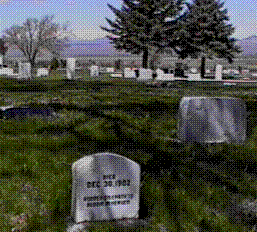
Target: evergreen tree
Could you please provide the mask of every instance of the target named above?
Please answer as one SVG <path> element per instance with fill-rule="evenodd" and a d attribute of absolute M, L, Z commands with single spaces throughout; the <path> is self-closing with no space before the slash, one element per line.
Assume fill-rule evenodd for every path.
<path fill-rule="evenodd" d="M 180 57 L 185 58 L 189 56 L 196 58 L 201 57 L 201 76 L 203 79 L 205 72 L 205 62 L 206 58 L 213 59 L 214 57 L 221 58 L 226 58 L 230 64 L 232 63 L 236 53 L 240 53 L 241 51 L 239 47 L 235 45 L 236 39 L 229 37 L 234 33 L 234 29 L 231 24 L 225 23 L 230 19 L 227 15 L 227 9 L 221 10 L 224 4 L 219 1 L 213 0 L 193 0 L 192 4 L 186 3 L 188 8 L 181 22 L 187 27 L 185 27 L 187 32 L 183 38 L 180 42 Z"/>
<path fill-rule="evenodd" d="M 53 70 L 57 70 L 57 69 L 60 65 L 58 60 L 54 57 L 51 62 L 50 64 L 50 68 L 49 72 L 50 70 L 49 75 Z"/>
<path fill-rule="evenodd" d="M 124 5 L 120 11 L 108 4 L 108 7 L 114 12 L 117 17 L 116 21 L 114 22 L 106 18 L 107 22 L 115 29 L 108 29 L 104 27 L 100 28 L 118 37 L 115 38 L 107 36 L 116 49 L 123 50 L 132 54 L 143 54 L 143 67 L 148 68 L 148 61 L 150 53 L 161 53 L 168 52 L 172 54 L 174 50 L 173 47 L 177 46 L 178 36 L 177 32 L 173 35 L 171 34 L 167 39 L 165 31 L 181 32 L 177 23 L 179 20 L 178 16 L 181 12 L 184 4 L 184 0 L 173 1 L 171 0 L 124 0 Z M 169 25 L 165 20 L 168 18 L 173 18 L 173 20 L 169 21 Z"/>
<path fill-rule="evenodd" d="M 2 38 L 1 40 L 0 38 L 0 54 L 4 56 L 6 53 L 8 49 L 8 47 L 7 47 L 3 46 L 6 44 L 5 43 Z"/>
<path fill-rule="evenodd" d="M 0 56 L 4 57 L 4 56 L 6 53 L 8 49 L 8 47 L 5 47 L 5 43 L 3 39 L 0 38 Z M 3 59 L 3 63 L 4 65 L 4 61 Z"/>

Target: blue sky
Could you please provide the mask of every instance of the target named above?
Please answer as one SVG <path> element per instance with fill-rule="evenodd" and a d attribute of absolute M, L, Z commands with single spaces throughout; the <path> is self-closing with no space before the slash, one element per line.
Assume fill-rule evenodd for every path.
<path fill-rule="evenodd" d="M 104 37 L 108 34 L 99 27 L 100 26 L 111 28 L 105 19 L 106 17 L 114 21 L 115 20 L 115 16 L 112 11 L 107 7 L 107 2 L 119 10 L 124 2 L 121 0 L 43 0 L 0 0 L 0 36 L 2 36 L 3 31 L 14 25 L 21 25 L 25 22 L 27 18 L 36 18 L 40 20 L 44 15 L 54 15 L 54 19 L 53 22 L 58 23 L 62 25 L 69 21 L 69 25 L 68 29 L 73 31 L 76 38 L 87 40 L 91 40 Z M 248 37 L 253 35 L 257 35 L 257 15 L 256 0 L 225 0 L 224 8 L 228 9 L 228 14 L 230 18 L 230 23 L 232 23 L 235 28 L 235 32 L 232 36 L 238 39 L 240 39 Z"/>

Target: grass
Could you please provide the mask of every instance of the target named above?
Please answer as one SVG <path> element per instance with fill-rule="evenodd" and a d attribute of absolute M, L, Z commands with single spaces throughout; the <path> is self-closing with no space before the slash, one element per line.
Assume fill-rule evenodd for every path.
<path fill-rule="evenodd" d="M 42 100 L 49 101 L 57 97 L 61 101 L 49 104 L 59 113 L 59 118 L 50 121 L 38 120 L 33 118 L 20 121 L 10 120 L 0 120 L 0 182 L 0 219 L 1 231 L 9 231 L 13 228 L 23 227 L 23 231 L 66 231 L 65 218 L 70 215 L 71 201 L 71 164 L 86 155 L 108 151 L 128 157 L 141 165 L 142 172 L 146 172 L 142 177 L 142 187 L 140 191 L 140 218 L 152 218 L 152 224 L 140 231 L 159 231 L 160 224 L 172 231 L 194 231 L 196 225 L 206 231 L 249 231 L 251 227 L 242 221 L 231 222 L 226 210 L 233 198 L 240 200 L 250 197 L 256 197 L 256 178 L 252 175 L 256 167 L 256 105 L 255 88 L 240 88 L 234 89 L 185 86 L 179 84 L 171 89 L 163 88 L 155 89 L 140 83 L 111 78 L 106 76 L 100 80 L 90 80 L 88 76 L 80 80 L 66 81 L 61 74 L 54 73 L 50 79 L 44 78 L 24 82 L 1 78 L 0 95 L 4 105 L 4 99 L 13 99 L 14 105 L 35 104 L 40 105 Z M 177 110 L 182 96 L 223 96 L 243 98 L 247 104 L 247 109 L 250 114 L 248 118 L 248 140 L 244 146 L 226 145 L 205 148 L 194 145 L 188 146 L 178 146 L 166 138 L 176 138 L 177 126 Z M 113 225 L 99 222 L 92 225 L 89 231 L 119 231 Z M 23 213 L 28 214 L 28 218 L 23 224 L 15 223 L 14 218 Z M 236 169 L 229 169 L 231 160 L 236 164 Z M 207 162 L 207 167 L 203 168 L 200 162 Z M 190 158 L 194 152 L 195 160 Z M 215 160 L 217 165 L 210 165 Z M 218 212 L 215 217 L 213 210 Z M 247 172 L 243 171 L 247 165 Z M 226 164 L 227 169 L 221 165 Z"/>

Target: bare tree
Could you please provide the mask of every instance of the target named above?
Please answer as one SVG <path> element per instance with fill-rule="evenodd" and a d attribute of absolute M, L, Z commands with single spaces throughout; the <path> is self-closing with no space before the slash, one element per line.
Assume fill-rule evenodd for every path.
<path fill-rule="evenodd" d="M 5 31 L 3 37 L 4 42 L 9 46 L 14 46 L 21 50 L 24 55 L 27 59 L 31 66 L 31 71 L 35 66 L 36 57 L 43 51 L 48 50 L 55 58 L 60 58 L 60 53 L 65 47 L 69 47 L 71 45 L 66 44 L 69 40 L 67 35 L 72 33 L 70 30 L 68 33 L 67 29 L 68 25 L 61 26 L 52 22 L 54 16 L 48 16 L 48 15 L 40 20 L 33 18 L 35 19 L 30 18 L 21 26 L 13 26 Z"/>

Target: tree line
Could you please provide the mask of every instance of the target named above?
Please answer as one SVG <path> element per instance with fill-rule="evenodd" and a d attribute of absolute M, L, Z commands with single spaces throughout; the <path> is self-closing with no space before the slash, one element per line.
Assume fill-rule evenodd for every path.
<path fill-rule="evenodd" d="M 100 26 L 101 29 L 106 31 L 114 36 L 108 35 L 107 37 L 117 50 L 124 50 L 129 53 L 133 54 L 142 55 L 142 65 L 144 69 L 150 67 L 155 70 L 158 65 L 158 59 L 161 54 L 177 55 L 182 59 L 189 58 L 201 58 L 201 76 L 204 77 L 205 73 L 205 63 L 206 59 L 221 58 L 227 59 L 229 63 L 232 63 L 236 53 L 242 52 L 239 47 L 235 45 L 236 39 L 231 37 L 235 29 L 229 22 L 226 9 L 223 9 L 224 3 L 219 0 L 193 0 L 191 4 L 183 0 L 123 0 L 123 4 L 120 11 L 109 4 L 107 4 L 116 17 L 115 21 L 106 18 L 112 29 Z M 14 26 L 6 30 L 2 39 L 0 39 L 0 52 L 3 57 L 10 46 L 14 46 L 21 50 L 24 55 L 30 63 L 32 68 L 35 66 L 36 57 L 42 55 L 42 51 L 46 50 L 50 52 L 53 56 L 51 67 L 55 70 L 58 65 L 58 60 L 63 49 L 69 47 L 67 32 L 67 24 L 63 28 L 58 24 L 53 23 L 53 16 L 46 16 L 42 19 L 29 19 L 21 26 Z"/>

